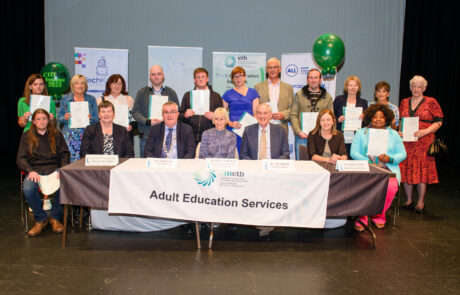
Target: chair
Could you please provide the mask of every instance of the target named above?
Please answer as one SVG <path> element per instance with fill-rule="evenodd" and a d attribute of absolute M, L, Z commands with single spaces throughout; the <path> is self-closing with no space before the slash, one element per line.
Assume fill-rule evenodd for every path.
<path fill-rule="evenodd" d="M 299 145 L 299 160 L 311 160 L 310 157 L 308 149 L 308 147 L 303 145 Z"/>

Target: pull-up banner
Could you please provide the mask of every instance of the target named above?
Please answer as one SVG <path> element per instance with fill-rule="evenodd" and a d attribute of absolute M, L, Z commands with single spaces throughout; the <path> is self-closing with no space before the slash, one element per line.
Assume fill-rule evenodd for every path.
<path fill-rule="evenodd" d="M 105 90 L 108 78 L 113 74 L 120 74 L 126 80 L 126 89 L 128 90 L 128 49 L 110 49 L 74 47 L 75 52 L 74 56 L 75 64 L 75 74 L 80 74 L 85 76 L 88 84 L 88 88 L 87 92 L 97 98 L 100 97 Z"/>

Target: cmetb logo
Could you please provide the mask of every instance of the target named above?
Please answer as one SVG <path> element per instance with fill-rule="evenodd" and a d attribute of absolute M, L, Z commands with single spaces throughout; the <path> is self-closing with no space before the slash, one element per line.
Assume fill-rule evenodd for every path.
<path fill-rule="evenodd" d="M 292 64 L 291 64 L 286 67 L 286 73 L 289 77 L 293 77 L 297 75 L 298 71 L 298 67 L 296 65 Z"/>

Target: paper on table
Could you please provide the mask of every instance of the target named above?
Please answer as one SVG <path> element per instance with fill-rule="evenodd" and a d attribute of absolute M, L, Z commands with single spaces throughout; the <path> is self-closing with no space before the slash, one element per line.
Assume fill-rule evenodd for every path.
<path fill-rule="evenodd" d="M 403 117 L 401 121 L 401 130 L 403 134 L 403 136 L 402 140 L 406 142 L 413 142 L 418 140 L 418 137 L 414 136 L 414 133 L 419 130 L 419 117 Z"/>
<path fill-rule="evenodd" d="M 49 195 L 52 194 L 58 190 L 60 186 L 60 182 L 58 178 L 58 172 L 56 171 L 49 175 L 40 175 L 39 185 L 42 193 L 45 195 Z"/>
<path fill-rule="evenodd" d="M 345 119 L 342 125 L 342 130 L 351 131 L 355 131 L 361 128 L 362 124 L 362 122 L 359 118 L 363 111 L 362 107 L 343 107 L 343 113 L 345 117 Z"/>
<path fill-rule="evenodd" d="M 204 112 L 209 112 L 210 106 L 210 91 L 209 89 L 207 90 L 192 90 L 191 93 L 190 98 L 191 108 L 195 113 L 195 115 L 203 115 L 206 113 Z"/>
<path fill-rule="evenodd" d="M 115 109 L 115 114 L 114 123 L 125 127 L 127 128 L 129 125 L 129 109 L 127 105 L 120 104 L 116 104 L 114 105 Z"/>
<path fill-rule="evenodd" d="M 69 108 L 71 116 L 69 120 L 69 124 L 70 128 L 84 128 L 89 125 L 90 122 L 89 117 L 89 105 L 87 101 L 82 101 L 84 102 L 70 102 L 69 104 Z"/>
<path fill-rule="evenodd" d="M 168 101 L 168 96 L 150 95 L 149 104 L 149 119 L 156 119 L 163 120 L 162 113 L 162 105 Z"/>
<path fill-rule="evenodd" d="M 277 108 L 277 103 L 270 101 L 266 102 L 266 104 L 270 106 L 272 110 L 272 115 L 273 113 L 277 113 L 279 112 Z M 272 119 L 271 118 L 270 123 L 275 124 L 279 124 L 282 122 L 279 120 Z"/>
<path fill-rule="evenodd" d="M 242 137 L 244 132 L 245 127 L 246 127 L 250 125 L 258 123 L 258 121 L 252 116 L 249 113 L 245 112 L 243 114 L 238 121 L 238 122 L 242 125 L 240 129 L 237 129 L 233 128 L 232 131 L 239 136 Z"/>
<path fill-rule="evenodd" d="M 374 156 L 378 156 L 382 154 L 386 154 L 387 152 L 388 139 L 389 131 L 386 129 L 381 129 L 369 128 L 368 148 L 367 155 Z"/>
<path fill-rule="evenodd" d="M 43 109 L 47 111 L 49 114 L 50 110 L 50 106 L 51 98 L 50 96 L 36 95 L 31 95 L 30 100 L 30 112 L 33 114 L 35 110 L 39 109 Z M 32 116 L 30 116 L 29 119 L 30 121 L 32 118 Z"/>
<path fill-rule="evenodd" d="M 316 127 L 316 122 L 319 112 L 302 112 L 301 115 L 301 130 L 307 134 Z"/>

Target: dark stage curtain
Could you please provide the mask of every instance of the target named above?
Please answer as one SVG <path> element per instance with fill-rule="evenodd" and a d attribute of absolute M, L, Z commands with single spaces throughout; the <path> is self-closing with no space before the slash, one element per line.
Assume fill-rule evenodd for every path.
<path fill-rule="evenodd" d="M 436 98 L 440 104 L 444 114 L 444 120 L 443 125 L 437 134 L 446 141 L 449 149 L 449 157 L 438 161 L 438 169 L 448 165 L 453 168 L 460 166 L 460 158 L 456 152 L 459 151 L 460 109 L 458 90 L 460 83 L 460 48 L 458 40 L 458 25 L 454 18 L 458 11 L 454 6 L 455 1 L 407 0 L 406 5 L 400 87 L 400 99 L 410 97 L 409 80 L 415 75 L 422 75 L 429 83 L 424 95 Z"/>
<path fill-rule="evenodd" d="M 2 1 L 0 5 L 1 33 L 4 39 L 3 48 L 1 56 L 1 74 L 3 85 L 1 92 L 2 102 L 0 105 L 0 123 L 3 131 L 0 145 L 0 149 L 2 161 L 2 166 L 8 165 L 14 167 L 17 150 L 22 130 L 17 123 L 17 105 L 18 99 L 22 96 L 26 79 L 30 74 L 39 72 L 44 64 L 45 56 L 44 13 L 44 1 L 27 1 L 20 0 L 16 1 Z"/>

